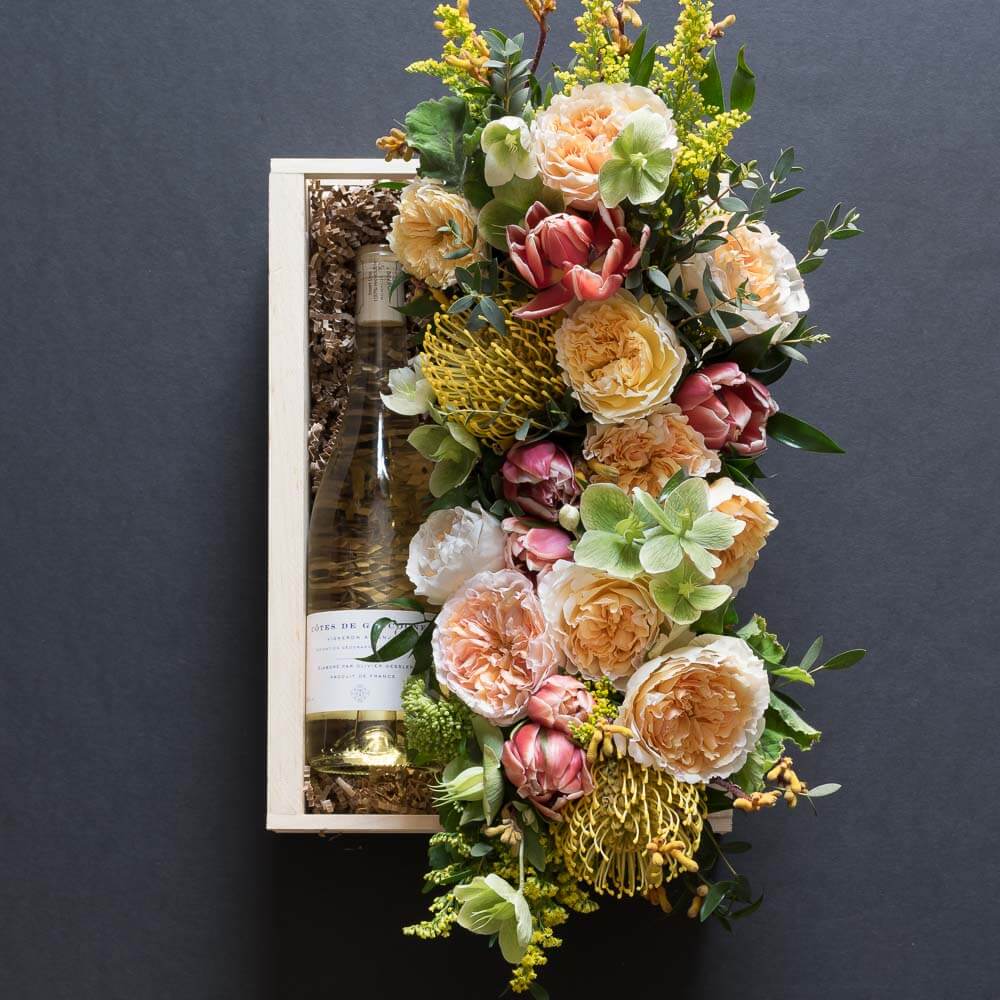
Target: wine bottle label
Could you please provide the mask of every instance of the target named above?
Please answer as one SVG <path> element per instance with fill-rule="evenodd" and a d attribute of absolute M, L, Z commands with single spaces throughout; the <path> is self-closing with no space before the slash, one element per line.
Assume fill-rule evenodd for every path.
<path fill-rule="evenodd" d="M 372 626 L 381 619 L 391 618 L 391 623 L 382 630 L 377 643 L 381 646 L 409 625 L 426 622 L 424 616 L 416 612 L 375 609 L 317 612 L 307 616 L 307 655 L 306 716 L 315 716 L 333 712 L 376 711 L 400 711 L 402 688 L 414 665 L 414 658 L 410 653 L 388 662 L 365 662 L 360 658 L 372 655 L 371 634 Z"/>
<path fill-rule="evenodd" d="M 401 265 L 391 257 L 372 254 L 360 258 L 357 264 L 357 293 L 356 314 L 357 322 L 363 326 L 381 325 L 400 326 L 405 325 L 405 320 L 396 308 L 404 304 L 404 290 L 402 282 L 394 290 L 392 286 L 401 272 Z"/>

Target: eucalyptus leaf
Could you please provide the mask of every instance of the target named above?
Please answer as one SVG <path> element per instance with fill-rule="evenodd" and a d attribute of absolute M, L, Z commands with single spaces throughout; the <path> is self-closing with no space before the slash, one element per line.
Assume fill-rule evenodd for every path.
<path fill-rule="evenodd" d="M 827 783 L 812 788 L 803 793 L 812 799 L 824 797 L 834 794 L 842 788 L 841 784 L 833 783 Z"/>
<path fill-rule="evenodd" d="M 857 663 L 867 655 L 867 651 L 863 649 L 852 649 L 836 655 L 828 661 L 816 669 L 818 670 L 841 670 L 850 668 Z"/>
<path fill-rule="evenodd" d="M 784 678 L 792 682 L 796 682 L 805 684 L 809 686 L 815 686 L 815 681 L 812 675 L 807 671 L 798 666 L 785 667 L 775 668 L 770 671 L 773 675 Z"/>

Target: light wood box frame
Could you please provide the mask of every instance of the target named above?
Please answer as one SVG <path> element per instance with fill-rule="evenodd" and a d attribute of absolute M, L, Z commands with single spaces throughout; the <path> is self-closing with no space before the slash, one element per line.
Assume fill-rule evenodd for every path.
<path fill-rule="evenodd" d="M 309 475 L 306 437 L 310 405 L 308 287 L 309 237 L 307 179 L 318 178 L 337 184 L 364 183 L 379 179 L 407 179 L 415 175 L 415 163 L 374 159 L 272 159 L 269 169 L 269 279 L 268 616 L 267 829 L 282 833 L 429 833 L 440 829 L 437 816 L 306 814 L 304 800 L 306 567 L 309 506 Z M 732 829 L 730 812 L 711 816 L 713 828 L 722 834 Z"/>

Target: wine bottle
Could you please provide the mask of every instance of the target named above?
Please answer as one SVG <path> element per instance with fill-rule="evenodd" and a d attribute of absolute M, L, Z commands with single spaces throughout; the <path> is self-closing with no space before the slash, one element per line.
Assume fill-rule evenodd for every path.
<path fill-rule="evenodd" d="M 390 369 L 405 365 L 408 353 L 405 320 L 393 307 L 402 304 L 402 288 L 392 289 L 401 269 L 387 245 L 366 245 L 357 254 L 356 346 L 351 385 L 336 449 L 324 473 L 311 513 L 308 548 L 306 760 L 314 770 L 334 774 L 357 774 L 373 767 L 392 767 L 406 763 L 401 707 L 401 689 L 414 663 L 408 655 L 386 663 L 363 662 L 372 653 L 371 626 L 380 619 L 392 619 L 379 635 L 380 646 L 406 626 L 424 621 L 421 614 L 387 606 L 412 591 L 405 572 L 409 541 L 419 526 L 429 470 L 421 456 L 405 441 L 414 421 L 391 412 L 381 401 Z"/>

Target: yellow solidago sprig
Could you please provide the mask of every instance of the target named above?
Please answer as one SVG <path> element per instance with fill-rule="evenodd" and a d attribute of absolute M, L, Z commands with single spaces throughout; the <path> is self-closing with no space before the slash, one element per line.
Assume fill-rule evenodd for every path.
<path fill-rule="evenodd" d="M 576 743 L 587 751 L 587 762 L 589 767 L 594 767 L 599 758 L 615 759 L 621 756 L 621 752 L 613 737 L 617 735 L 627 738 L 632 735 L 629 729 L 614 724 L 620 710 L 620 702 L 616 698 L 616 692 L 612 683 L 606 677 L 596 681 L 586 681 L 585 685 L 592 695 L 594 707 L 585 723 L 570 723 L 570 736 Z"/>
<path fill-rule="evenodd" d="M 555 72 L 556 78 L 567 92 L 577 85 L 584 86 L 597 82 L 612 83 L 628 82 L 630 78 L 629 59 L 630 44 L 623 30 L 623 22 L 616 13 L 616 4 L 610 0 L 582 0 L 583 12 L 575 20 L 580 38 L 569 44 L 575 56 L 570 68 Z M 639 0 L 632 0 L 623 7 L 630 24 L 642 23 L 634 9 Z"/>
<path fill-rule="evenodd" d="M 475 92 L 487 83 L 488 73 L 485 63 L 489 58 L 489 49 L 485 40 L 478 32 L 469 15 L 469 0 L 456 0 L 455 5 L 441 4 L 436 7 L 434 12 L 437 18 L 435 26 L 445 39 L 441 58 L 417 61 L 407 67 L 407 72 L 428 74 L 439 79 L 458 96 L 466 100 L 471 110 L 482 105 L 485 98 Z"/>

